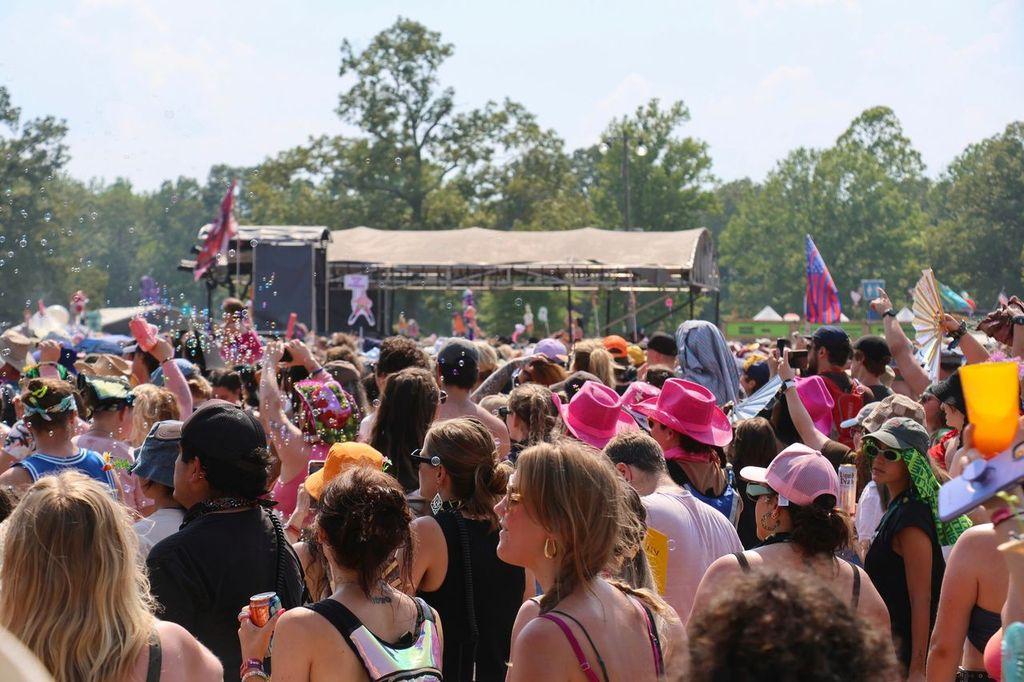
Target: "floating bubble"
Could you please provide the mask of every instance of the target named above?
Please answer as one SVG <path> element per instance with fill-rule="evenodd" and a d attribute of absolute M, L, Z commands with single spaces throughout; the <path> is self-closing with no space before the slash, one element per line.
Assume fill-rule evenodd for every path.
<path fill-rule="evenodd" d="M 402 163 L 402 158 L 400 157 L 396 157 L 394 160 L 395 165 L 400 166 Z"/>
<path fill-rule="evenodd" d="M 236 253 L 235 249 L 229 249 L 227 253 L 228 257 L 232 259 L 235 257 Z"/>
<path fill-rule="evenodd" d="M 50 222 L 52 218 L 52 214 L 48 211 L 44 214 L 44 219 L 46 222 Z"/>
<path fill-rule="evenodd" d="M 259 244 L 258 239 L 254 239 L 256 238 L 250 240 L 250 246 L 254 248 Z"/>
<path fill-rule="evenodd" d="M 28 214 L 27 210 L 23 209 L 20 212 L 20 214 L 24 220 L 28 218 Z"/>
<path fill-rule="evenodd" d="M 641 157 L 647 156 L 648 150 L 647 145 L 641 144 L 636 148 L 636 154 Z"/>
<path fill-rule="evenodd" d="M 2 244 L 6 241 L 6 237 L 4 235 L 0 235 L 0 244 Z"/>
<path fill-rule="evenodd" d="M 13 273 L 14 274 L 16 275 L 19 274 L 19 268 L 14 268 Z"/>
<path fill-rule="evenodd" d="M 134 234 L 135 230 L 135 226 L 129 226 L 128 230 L 130 234 Z"/>
<path fill-rule="evenodd" d="M 28 244 L 26 237 L 23 235 L 18 244 L 20 248 L 26 248 Z"/>
<path fill-rule="evenodd" d="M 523 306 L 523 302 L 522 298 L 516 298 L 514 302 L 517 307 Z"/>
<path fill-rule="evenodd" d="M 48 242 L 47 241 L 45 238 L 41 238 L 43 239 L 40 239 L 40 245 L 44 247 L 46 246 Z"/>
<path fill-rule="evenodd" d="M 7 257 L 9 258 L 13 258 L 15 254 L 14 253 L 13 251 L 8 251 L 7 253 Z"/>
<path fill-rule="evenodd" d="M 98 213 L 94 211 L 95 212 L 91 212 L 90 215 L 91 220 L 95 221 L 98 217 Z"/>

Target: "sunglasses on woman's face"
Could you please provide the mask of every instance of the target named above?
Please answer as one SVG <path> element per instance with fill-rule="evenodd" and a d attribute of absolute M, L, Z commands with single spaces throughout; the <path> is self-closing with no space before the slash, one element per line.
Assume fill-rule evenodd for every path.
<path fill-rule="evenodd" d="M 519 504 L 522 499 L 521 493 L 517 492 L 512 485 L 508 485 L 506 488 L 505 500 L 507 509 L 510 509 Z"/>
<path fill-rule="evenodd" d="M 752 498 L 764 496 L 774 495 L 778 494 L 770 488 L 759 484 L 752 483 L 748 483 L 746 490 L 747 495 Z"/>
<path fill-rule="evenodd" d="M 427 464 L 433 467 L 437 467 L 441 465 L 441 459 L 436 455 L 428 456 L 423 453 L 422 448 L 418 448 L 410 453 L 409 457 L 418 463 Z"/>
<path fill-rule="evenodd" d="M 899 461 L 901 457 L 900 452 L 886 448 L 882 448 L 873 443 L 867 443 L 864 447 L 864 454 L 871 460 L 880 455 L 884 456 L 887 460 L 893 462 Z"/>

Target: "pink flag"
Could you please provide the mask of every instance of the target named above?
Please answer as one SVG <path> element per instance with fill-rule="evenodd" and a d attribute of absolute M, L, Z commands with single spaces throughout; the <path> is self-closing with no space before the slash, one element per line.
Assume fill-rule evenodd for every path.
<path fill-rule="evenodd" d="M 219 255 L 226 252 L 228 243 L 237 233 L 237 223 L 233 216 L 233 197 L 237 180 L 233 180 L 221 203 L 221 209 L 211 226 L 197 259 L 194 271 L 194 281 L 198 281 L 209 268 L 216 264 Z"/>

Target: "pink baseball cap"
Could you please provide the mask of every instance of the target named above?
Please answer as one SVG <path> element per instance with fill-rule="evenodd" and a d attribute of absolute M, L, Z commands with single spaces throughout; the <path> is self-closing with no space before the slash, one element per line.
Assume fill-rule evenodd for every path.
<path fill-rule="evenodd" d="M 810 506 L 822 495 L 830 495 L 837 500 L 839 496 L 839 483 L 836 471 L 831 462 L 819 452 L 805 445 L 797 443 L 786 448 L 775 457 L 767 468 L 748 466 L 740 470 L 740 477 L 747 481 L 767 486 L 779 494 L 779 506 L 787 506 L 791 503 L 800 506 Z"/>

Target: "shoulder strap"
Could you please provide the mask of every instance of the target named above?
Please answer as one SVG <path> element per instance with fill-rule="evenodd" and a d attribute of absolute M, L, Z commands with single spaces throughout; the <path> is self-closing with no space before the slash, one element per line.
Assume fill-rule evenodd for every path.
<path fill-rule="evenodd" d="M 575 657 L 588 682 L 601 682 L 594 672 L 580 646 L 578 641 L 567 624 L 559 617 L 549 612 L 540 616 L 540 617 L 555 623 L 562 631 L 569 643 Z"/>
<path fill-rule="evenodd" d="M 665 675 L 663 655 L 660 639 L 656 628 L 654 624 L 654 617 L 648 606 L 638 599 L 631 599 L 639 607 L 644 618 L 651 646 L 652 654 L 654 659 L 655 671 L 658 679 L 662 679 Z"/>
<path fill-rule="evenodd" d="M 155 630 L 150 636 L 148 650 L 148 665 L 147 669 L 146 682 L 160 682 L 162 663 L 162 649 L 158 634 Z"/>
<path fill-rule="evenodd" d="M 569 614 L 563 611 L 558 610 L 551 612 L 567 618 L 577 625 L 586 638 L 596 656 L 603 675 L 603 679 L 607 682 L 609 678 L 605 664 L 601 655 L 585 627 L 575 618 Z"/>
<path fill-rule="evenodd" d="M 861 576 L 860 569 L 855 565 L 851 565 L 854 571 L 854 575 L 852 591 L 852 596 L 851 605 L 855 611 L 858 607 L 860 594 L 861 592 Z"/>
<path fill-rule="evenodd" d="M 750 565 L 748 560 L 745 556 L 743 552 L 737 552 L 732 554 L 736 559 L 743 573 L 750 573 Z"/>
<path fill-rule="evenodd" d="M 350 645 L 349 635 L 362 625 L 361 621 L 345 606 L 332 598 L 328 598 L 319 602 L 308 604 L 303 607 L 313 611 L 324 618 L 334 626 Z"/>

